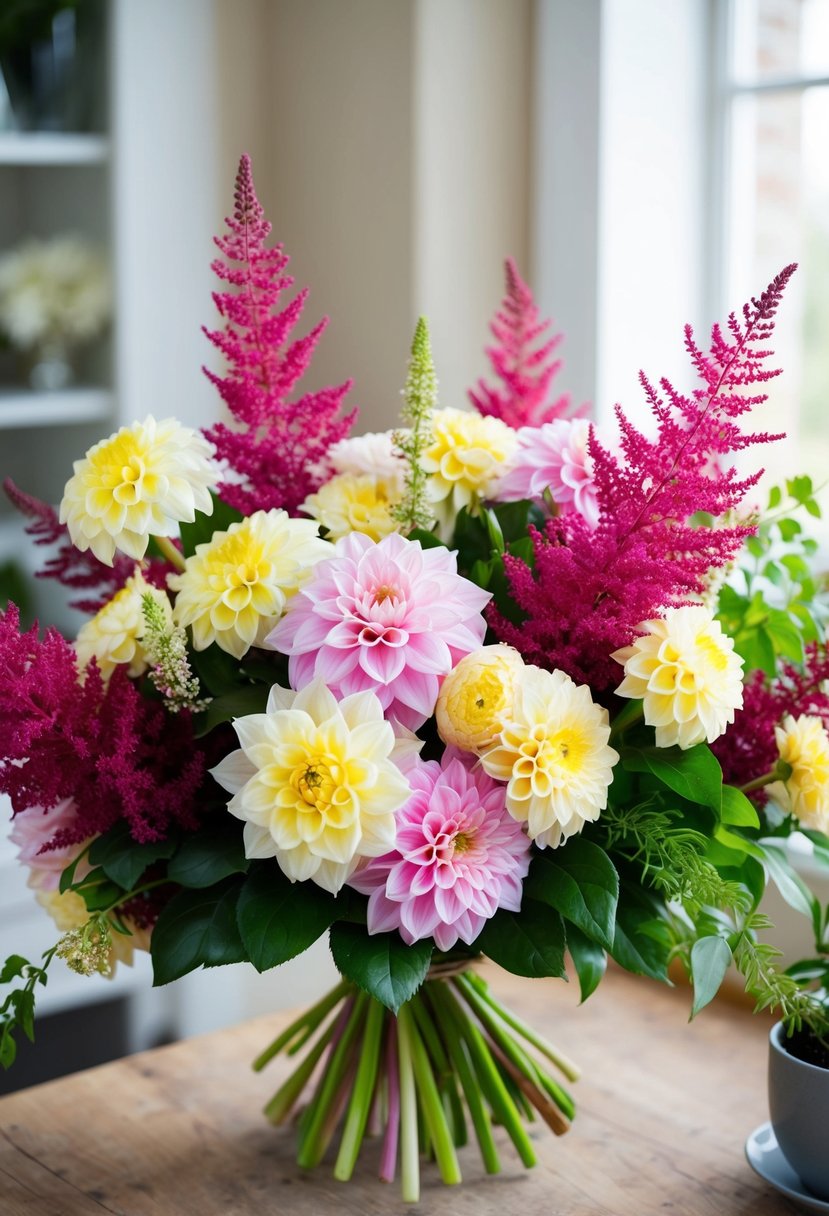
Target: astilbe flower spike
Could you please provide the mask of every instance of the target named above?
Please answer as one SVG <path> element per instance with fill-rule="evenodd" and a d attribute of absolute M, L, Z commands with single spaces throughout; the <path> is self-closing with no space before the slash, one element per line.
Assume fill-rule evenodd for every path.
<path fill-rule="evenodd" d="M 71 541 L 66 526 L 60 523 L 57 513 L 53 507 L 20 489 L 11 479 L 7 477 L 2 484 L 8 498 L 19 512 L 30 520 L 25 529 L 38 546 L 57 546 L 56 551 L 37 574 L 37 578 L 52 578 L 67 587 L 85 591 L 89 593 L 69 602 L 70 606 L 84 612 L 95 613 L 124 586 L 135 570 L 135 560 L 117 552 L 111 567 L 101 563 L 90 550 L 81 553 Z M 161 588 L 165 586 L 166 574 L 173 568 L 161 559 L 151 559 L 144 562 L 142 572 L 146 581 Z"/>
<path fill-rule="evenodd" d="M 67 798 L 74 799 L 74 822 L 62 824 L 51 843 L 56 847 L 81 842 L 125 819 L 136 842 L 163 839 L 175 823 L 191 831 L 198 825 L 197 796 L 206 774 L 205 756 L 195 743 L 189 714 L 170 717 L 160 703 L 144 698 L 120 667 L 105 684 L 94 662 L 85 669 L 83 683 L 79 680 L 74 649 L 55 629 L 48 629 L 41 640 L 36 626 L 20 634 L 18 609 L 12 604 L 0 617 L 0 792 L 9 795 L 15 815 L 35 806 L 48 810 Z"/>
<path fill-rule="evenodd" d="M 613 651 L 631 643 L 641 622 L 659 615 L 666 607 L 687 602 L 703 592 L 706 572 L 733 560 L 753 526 L 694 526 L 693 515 L 707 512 L 716 520 L 733 510 L 760 478 L 762 470 L 741 480 L 726 458 L 752 444 L 765 443 L 782 436 L 743 433 L 738 424 L 740 416 L 766 400 L 765 392 L 745 392 L 780 374 L 766 366 L 776 310 L 795 265 L 783 269 L 761 296 L 743 307 L 742 320 L 732 313 L 725 333 L 718 324 L 713 326 L 709 353 L 703 352 L 686 325 L 685 347 L 704 385 L 686 396 L 665 379 L 660 380 L 661 396 L 642 373 L 640 378 L 658 429 L 652 441 L 639 432 L 617 405 L 622 456 L 614 456 L 591 431 L 589 450 L 593 463 L 600 522 L 594 530 L 573 511 L 550 520 L 543 533 L 533 532 L 534 569 L 509 554 L 504 559 L 512 597 L 527 618 L 517 626 L 490 607 L 490 622 L 499 638 L 515 646 L 531 663 L 559 669 L 599 691 L 619 682 L 620 669 L 610 656 Z"/>
<path fill-rule="evenodd" d="M 546 334 L 553 322 L 542 318 L 529 287 L 520 276 L 515 261 L 509 257 L 505 264 L 507 293 L 490 326 L 496 343 L 485 350 L 500 385 L 491 388 L 482 378 L 468 395 L 472 404 L 482 415 L 497 417 L 515 429 L 525 426 L 538 426 L 570 413 L 570 397 L 566 394 L 550 400 L 550 388 L 563 363 L 555 354 L 562 339 L 562 334 Z"/>
<path fill-rule="evenodd" d="M 249 155 L 242 155 L 236 180 L 234 214 L 226 220 L 230 234 L 214 238 L 222 256 L 212 263 L 213 272 L 231 289 L 214 292 L 213 299 L 226 325 L 220 330 L 203 330 L 231 366 L 225 377 L 204 369 L 233 416 L 235 428 L 220 422 L 204 432 L 233 474 L 218 488 L 221 498 L 244 513 L 280 507 L 292 513 L 321 482 L 315 466 L 320 465 L 330 446 L 347 436 L 357 413 L 339 414 L 352 381 L 288 399 L 307 368 L 328 320 L 324 318 L 304 337 L 287 342 L 303 311 L 308 289 L 301 290 L 282 310 L 278 309 L 280 294 L 295 282 L 284 270 L 289 260 L 280 246 L 264 247 L 271 228 L 255 192 Z"/>

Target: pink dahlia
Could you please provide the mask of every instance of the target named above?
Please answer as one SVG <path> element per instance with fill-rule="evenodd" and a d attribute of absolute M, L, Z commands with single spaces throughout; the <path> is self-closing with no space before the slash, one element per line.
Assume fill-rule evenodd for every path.
<path fill-rule="evenodd" d="M 289 676 L 292 687 L 299 690 L 318 677 L 340 698 L 366 690 L 376 693 L 387 716 L 415 731 L 434 711 L 441 680 L 467 654 L 480 648 L 486 628 L 482 613 L 491 596 L 457 573 L 456 555 L 441 546 L 424 550 L 420 544 L 393 533 L 376 543 L 363 534 L 354 533 L 341 538 L 334 550 L 335 557 L 317 563 L 310 579 L 292 599 L 284 617 L 266 639 L 268 645 L 290 656 Z"/>
<path fill-rule="evenodd" d="M 371 861 L 348 880 L 350 885 L 369 896 L 367 922 L 369 934 L 398 930 L 406 943 L 433 937 L 439 949 L 448 951 L 459 939 L 470 945 L 498 909 L 520 910 L 523 879 L 529 870 L 530 841 L 505 808 L 505 786 L 486 775 L 481 769 L 471 770 L 456 757 L 442 762 L 421 762 L 406 774 L 414 792 L 397 814 L 396 849 Z"/>
<path fill-rule="evenodd" d="M 18 849 L 18 860 L 30 868 L 29 885 L 37 890 L 58 891 L 61 873 L 77 855 L 83 845 L 77 843 L 59 847 L 49 847 L 58 832 L 62 831 L 70 835 L 74 829 L 77 816 L 74 799 L 68 796 L 46 811 L 40 806 L 32 806 L 14 816 L 9 840 Z"/>
<path fill-rule="evenodd" d="M 567 510 L 577 511 L 592 528 L 598 524 L 599 509 L 593 473 L 593 462 L 587 450 L 591 424 L 585 419 L 556 419 L 539 427 L 522 427 L 518 432 L 519 445 L 506 472 L 497 483 L 495 497 L 502 502 L 525 498 L 540 499 L 548 488 L 554 501 Z"/>

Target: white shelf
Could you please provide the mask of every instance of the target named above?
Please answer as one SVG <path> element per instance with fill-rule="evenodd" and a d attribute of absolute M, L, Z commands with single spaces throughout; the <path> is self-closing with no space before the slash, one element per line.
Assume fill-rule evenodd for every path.
<path fill-rule="evenodd" d="M 76 387 L 56 392 L 35 392 L 31 390 L 0 388 L 0 430 L 37 428 L 45 426 L 78 424 L 108 418 L 112 415 L 113 397 L 110 390 L 96 387 Z"/>
<path fill-rule="evenodd" d="M 0 165 L 25 166 L 44 166 L 93 165 L 105 163 L 109 154 L 109 141 L 101 135 L 40 132 L 26 133 L 0 132 Z"/>

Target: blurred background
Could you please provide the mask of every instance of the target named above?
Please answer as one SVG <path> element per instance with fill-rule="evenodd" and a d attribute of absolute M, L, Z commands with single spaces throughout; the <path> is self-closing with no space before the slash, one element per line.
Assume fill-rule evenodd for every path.
<path fill-rule="evenodd" d="M 332 316 L 305 388 L 352 379 L 363 430 L 394 423 L 414 319 L 429 316 L 443 405 L 460 405 L 484 368 L 487 324 L 503 293 L 503 258 L 511 254 L 566 338 L 560 385 L 606 422 L 616 401 L 645 421 L 638 369 L 692 383 L 681 340 L 686 320 L 702 330 L 762 289 L 783 264 L 801 262 L 774 344 L 786 376 L 775 383 L 759 428 L 789 432 L 789 445 L 766 452 L 770 478 L 806 472 L 822 484 L 829 461 L 829 0 L 174 0 L 3 0 L 0 24 L 0 473 L 47 501 L 58 502 L 73 460 L 117 426 L 152 412 L 201 427 L 218 415 L 218 398 L 200 369 L 213 356 L 199 326 L 213 323 L 212 237 L 230 208 L 239 153 L 250 152 L 259 195 L 299 285 L 309 285 L 308 328 L 324 313 Z M 264 978 L 243 967 L 200 973 L 154 993 L 146 957 L 111 981 L 81 979 L 55 967 L 44 1001 L 38 1053 L 0 1080 L 1 1090 L 307 998 L 329 979 L 325 946 Z M 0 607 L 9 596 L 42 621 L 73 632 L 79 623 L 53 584 L 31 579 L 43 559 L 5 499 L 0 504 Z M 0 828 L 0 958 L 15 950 L 34 957 L 54 940 L 54 928 L 34 902 L 4 837 Z"/>

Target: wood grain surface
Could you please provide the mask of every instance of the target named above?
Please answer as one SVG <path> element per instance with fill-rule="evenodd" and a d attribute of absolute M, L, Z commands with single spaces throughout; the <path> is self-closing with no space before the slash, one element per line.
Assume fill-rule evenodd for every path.
<path fill-rule="evenodd" d="M 580 1110 L 570 1134 L 555 1139 L 542 1123 L 531 1130 L 541 1160 L 537 1169 L 524 1171 L 501 1136 L 503 1175 L 485 1177 L 474 1145 L 460 1151 L 464 1186 L 444 1188 L 433 1164 L 424 1164 L 422 1201 L 415 1209 L 401 1204 L 396 1187 L 379 1183 L 375 1175 L 379 1145 L 368 1146 L 352 1183 L 339 1185 L 331 1176 L 331 1160 L 309 1175 L 293 1164 L 291 1129 L 273 1130 L 259 1112 L 287 1070 L 282 1060 L 255 1076 L 248 1064 L 287 1021 L 281 1014 L 115 1063 L 0 1099 L 0 1213 L 5 1216 L 330 1216 L 408 1212 L 463 1216 L 647 1216 L 664 1212 L 683 1216 L 780 1216 L 795 1210 L 753 1174 L 742 1156 L 745 1137 L 768 1116 L 765 1091 L 767 1021 L 724 1003 L 714 1005 L 688 1026 L 689 994 L 613 972 L 586 1005 L 578 1010 L 575 986 L 556 981 L 520 981 L 492 969 L 492 986 L 584 1068 L 583 1079 L 574 1087 Z"/>

